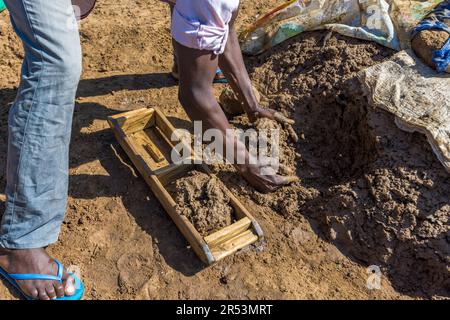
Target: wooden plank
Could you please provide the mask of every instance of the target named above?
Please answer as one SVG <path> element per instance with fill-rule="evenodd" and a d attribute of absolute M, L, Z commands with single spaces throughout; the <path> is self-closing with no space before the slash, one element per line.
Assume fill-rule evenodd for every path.
<path fill-rule="evenodd" d="M 243 233 L 215 247 L 211 247 L 211 251 L 216 261 L 218 261 L 228 256 L 233 254 L 239 250 L 257 241 L 259 237 L 255 235 L 251 230 L 248 230 Z"/>
<path fill-rule="evenodd" d="M 247 230 L 248 230 L 251 225 L 251 220 L 246 217 L 226 227 L 204 238 L 206 242 L 210 247 L 214 247 L 231 239 L 242 233 Z"/>
<path fill-rule="evenodd" d="M 255 220 L 254 218 L 235 195 L 227 188 L 226 187 L 226 191 L 230 198 L 230 201 L 233 208 L 234 208 L 235 214 L 238 219 L 242 219 L 246 217 L 251 220 Z"/>
<path fill-rule="evenodd" d="M 142 130 L 155 124 L 155 117 L 154 112 L 155 112 L 153 108 L 144 108 L 142 109 L 134 110 L 129 112 L 117 115 L 111 116 L 110 118 L 115 120 L 121 129 L 125 134 L 131 134 L 138 131 Z"/>
<path fill-rule="evenodd" d="M 193 167 L 193 165 L 187 164 L 181 164 L 179 165 L 173 164 L 169 166 L 155 171 L 155 174 L 158 178 L 163 186 L 165 186 L 181 177 L 185 176 Z"/>
<path fill-rule="evenodd" d="M 150 140 L 145 147 L 145 148 L 156 162 L 160 162 L 166 159 L 165 158 L 165 157 L 152 141 Z"/>
<path fill-rule="evenodd" d="M 152 108 L 142 108 L 134 110 L 124 112 L 117 114 L 109 116 L 108 118 L 116 120 L 119 119 L 126 117 L 133 117 L 137 115 L 142 114 L 143 111 L 148 110 L 155 110 Z M 119 124 L 120 126 L 120 123 Z"/>
<path fill-rule="evenodd" d="M 174 142 L 171 138 L 176 129 L 173 126 L 165 116 L 159 109 L 155 108 L 155 121 L 156 125 L 160 130 L 166 137 L 167 140 L 173 148 Z M 178 137 L 179 140 L 182 137 Z"/>
<path fill-rule="evenodd" d="M 172 171 L 172 170 L 176 170 L 181 165 L 177 164 L 171 164 L 165 167 L 160 168 L 156 170 L 154 170 L 154 174 L 159 177 L 163 175 Z"/>
<path fill-rule="evenodd" d="M 152 142 L 151 138 L 149 136 L 146 131 L 141 130 L 134 133 L 130 135 L 125 135 L 131 140 L 132 140 L 138 152 L 138 154 L 142 156 L 152 171 L 168 166 L 169 162 L 164 155 L 162 161 L 158 162 L 153 158 L 146 148 L 147 145 Z M 154 129 L 149 129 L 152 130 Z"/>

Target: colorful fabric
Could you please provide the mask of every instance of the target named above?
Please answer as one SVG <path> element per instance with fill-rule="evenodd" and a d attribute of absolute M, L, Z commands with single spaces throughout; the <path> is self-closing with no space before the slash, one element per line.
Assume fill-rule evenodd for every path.
<path fill-rule="evenodd" d="M 244 53 L 251 55 L 255 55 L 263 52 L 302 32 L 323 29 L 328 29 L 346 36 L 375 42 L 395 50 L 401 50 L 410 47 L 410 40 L 411 32 L 421 20 L 443 0 L 290 0 L 265 14 L 240 35 L 241 46 Z"/>
<path fill-rule="evenodd" d="M 445 31 L 450 34 L 450 0 L 448 0 L 443 2 L 439 5 L 419 23 L 417 27 L 412 32 L 413 37 L 419 32 L 423 30 L 440 30 Z M 432 58 L 438 72 L 445 72 L 450 64 L 450 36 L 442 48 L 434 51 Z"/>

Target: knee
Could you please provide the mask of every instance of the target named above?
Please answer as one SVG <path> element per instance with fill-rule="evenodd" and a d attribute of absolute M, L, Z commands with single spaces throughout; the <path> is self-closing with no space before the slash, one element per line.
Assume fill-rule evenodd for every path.
<path fill-rule="evenodd" d="M 180 83 L 178 93 L 178 98 L 180 103 L 184 106 L 192 104 L 196 99 L 197 95 L 195 90 L 189 86 L 184 85 Z"/>
<path fill-rule="evenodd" d="M 195 100 L 195 95 L 192 89 L 186 86 L 184 86 L 180 84 L 179 86 L 178 95 L 179 102 L 184 106 L 188 105 L 190 102 Z"/>
<path fill-rule="evenodd" d="M 211 86 L 203 85 L 198 83 L 195 85 L 191 84 L 187 85 L 180 83 L 178 95 L 179 100 L 182 105 L 193 105 L 204 104 L 201 102 L 207 101 L 211 95 L 212 90 Z"/>
<path fill-rule="evenodd" d="M 47 76 L 52 78 L 53 81 L 55 79 L 60 80 L 67 85 L 76 85 L 81 77 L 82 67 L 82 60 L 81 49 L 79 44 L 72 46 L 70 46 L 52 54 L 48 54 L 48 58 L 44 60 L 44 66 L 43 70 Z M 44 55 L 45 58 L 45 52 Z"/>
<path fill-rule="evenodd" d="M 82 61 L 81 54 L 71 54 L 60 58 L 54 65 L 54 67 L 61 78 L 62 77 L 67 81 L 73 83 L 78 83 L 81 76 L 82 68 Z"/>

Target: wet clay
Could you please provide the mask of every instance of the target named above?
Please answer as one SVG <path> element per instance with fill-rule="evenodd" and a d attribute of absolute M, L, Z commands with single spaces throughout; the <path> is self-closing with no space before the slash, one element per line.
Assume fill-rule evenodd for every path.
<path fill-rule="evenodd" d="M 172 195 L 177 204 L 176 210 L 180 215 L 184 215 L 190 220 L 197 230 L 202 236 L 206 236 L 225 227 L 230 225 L 234 222 L 233 209 L 230 204 L 230 198 L 224 191 L 224 185 L 216 178 L 199 171 L 190 171 L 188 175 L 177 180 L 168 186 L 169 191 Z"/>
<path fill-rule="evenodd" d="M 254 191 L 244 185 L 238 190 L 248 194 L 258 205 L 270 207 L 288 220 L 304 215 L 321 230 L 322 236 L 352 258 L 365 264 L 379 266 L 399 291 L 420 295 L 448 295 L 450 288 L 449 272 L 450 252 L 449 232 L 450 202 L 449 198 L 450 178 L 434 156 L 423 135 L 404 132 L 397 128 L 392 114 L 370 108 L 355 76 L 359 70 L 388 58 L 394 52 L 375 44 L 347 38 L 339 35 L 313 32 L 301 35 L 279 46 L 269 53 L 250 59 L 248 64 L 255 84 L 259 89 L 267 105 L 297 120 L 293 128 L 299 136 L 298 142 L 292 141 L 286 129 L 280 126 L 281 163 L 299 175 L 301 183 L 285 187 L 272 194 L 264 195 Z M 248 126 L 244 118 L 234 118 L 235 126 Z"/>

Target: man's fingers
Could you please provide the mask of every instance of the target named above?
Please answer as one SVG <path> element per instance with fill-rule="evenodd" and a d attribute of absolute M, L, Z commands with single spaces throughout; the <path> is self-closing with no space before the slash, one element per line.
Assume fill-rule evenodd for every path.
<path fill-rule="evenodd" d="M 281 113 L 272 109 L 268 108 L 259 108 L 259 110 L 258 110 L 251 115 L 249 115 L 249 118 L 253 119 L 260 118 L 268 118 L 279 122 L 288 125 L 294 125 L 295 121 L 285 116 Z"/>
<path fill-rule="evenodd" d="M 289 134 L 289 135 L 296 144 L 299 140 L 299 138 L 297 134 L 292 126 L 293 125 L 288 124 L 287 123 L 285 127 L 286 129 Z"/>
<path fill-rule="evenodd" d="M 292 119 L 285 117 L 282 113 L 278 112 L 275 112 L 273 115 L 274 119 L 279 122 L 291 125 L 295 124 L 295 121 Z"/>
<path fill-rule="evenodd" d="M 283 185 L 287 185 L 292 183 L 299 182 L 300 180 L 300 178 L 296 176 L 292 175 L 290 176 L 283 176 L 282 179 L 282 183 Z"/>
<path fill-rule="evenodd" d="M 280 164 L 279 167 L 279 172 L 284 175 L 292 175 L 294 174 L 294 170 L 283 164 Z"/>

